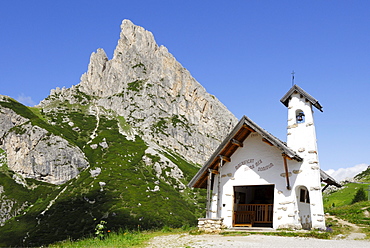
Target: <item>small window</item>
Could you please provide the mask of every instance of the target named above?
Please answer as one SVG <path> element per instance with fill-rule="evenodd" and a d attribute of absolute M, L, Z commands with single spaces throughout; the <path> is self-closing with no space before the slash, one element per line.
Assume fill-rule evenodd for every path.
<path fill-rule="evenodd" d="M 303 187 L 301 190 L 300 188 L 300 202 L 306 203 L 310 203 L 309 194 L 308 190 L 304 189 Z"/>
<path fill-rule="evenodd" d="M 296 122 L 297 124 L 302 123 L 306 122 L 305 121 L 305 115 L 303 111 L 301 110 L 297 110 L 296 113 Z"/>

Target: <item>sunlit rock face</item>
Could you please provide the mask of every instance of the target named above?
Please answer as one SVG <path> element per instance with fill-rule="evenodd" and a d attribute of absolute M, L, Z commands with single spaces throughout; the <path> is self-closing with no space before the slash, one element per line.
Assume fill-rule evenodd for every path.
<path fill-rule="evenodd" d="M 202 164 L 231 129 L 237 121 L 234 115 L 215 97 L 208 93 L 174 57 L 164 46 L 157 46 L 152 33 L 141 27 L 134 25 L 130 20 L 124 20 L 121 25 L 121 34 L 113 57 L 110 61 L 102 48 L 91 55 L 87 73 L 82 75 L 80 84 L 68 89 L 60 89 L 52 90 L 49 98 L 41 102 L 41 106 L 50 105 L 55 99 L 66 100 L 72 103 L 81 103 L 81 99 L 74 97 L 78 91 L 90 96 L 90 100 L 85 100 L 95 106 L 114 111 L 118 115 L 123 117 L 148 142 L 154 142 L 160 146 L 176 151 L 187 159 L 195 163 Z"/>

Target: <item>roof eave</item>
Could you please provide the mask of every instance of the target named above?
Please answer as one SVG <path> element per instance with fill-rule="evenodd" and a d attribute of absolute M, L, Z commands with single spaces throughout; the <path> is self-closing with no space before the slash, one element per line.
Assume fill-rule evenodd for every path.
<path fill-rule="evenodd" d="M 330 185 L 333 185 L 340 188 L 341 187 L 343 186 L 332 177 L 322 170 L 320 168 L 320 175 L 321 181 L 323 181 Z"/>
<path fill-rule="evenodd" d="M 201 175 L 207 170 L 209 166 L 215 159 L 219 154 L 223 148 L 224 148 L 227 143 L 235 134 L 239 129 L 243 126 L 244 122 L 243 120 L 244 116 L 243 117 L 229 134 L 218 147 L 215 151 L 207 161 L 192 179 L 188 184 L 188 187 L 193 187 L 194 185 L 198 180 Z"/>
<path fill-rule="evenodd" d="M 289 100 L 292 94 L 294 94 L 294 92 L 298 92 L 299 93 L 303 96 L 314 106 L 320 111 L 323 112 L 322 108 L 323 108 L 317 100 L 297 85 L 293 85 L 293 87 L 282 97 L 280 101 L 288 108 Z"/>

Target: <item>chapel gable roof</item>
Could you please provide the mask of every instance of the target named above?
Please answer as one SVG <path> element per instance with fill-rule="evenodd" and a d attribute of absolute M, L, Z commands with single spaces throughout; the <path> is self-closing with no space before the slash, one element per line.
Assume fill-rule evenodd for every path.
<path fill-rule="evenodd" d="M 288 107 L 289 101 L 291 97 L 291 95 L 295 93 L 299 93 L 301 95 L 314 106 L 319 110 L 322 112 L 323 112 L 322 107 L 318 101 L 313 97 L 297 85 L 293 85 L 293 87 L 282 97 L 280 101 L 287 107 Z"/>
<path fill-rule="evenodd" d="M 217 170 L 220 164 L 221 159 L 230 163 L 232 154 L 240 147 L 242 147 L 245 139 L 252 133 L 257 132 L 261 136 L 263 141 L 272 146 L 274 146 L 281 150 L 282 154 L 283 154 L 289 158 L 298 161 L 302 161 L 302 158 L 287 146 L 285 142 L 283 142 L 265 130 L 260 127 L 250 119 L 244 115 L 239 122 L 230 133 L 224 140 L 208 160 L 188 184 L 189 187 L 206 188 L 207 183 L 208 169 Z"/>

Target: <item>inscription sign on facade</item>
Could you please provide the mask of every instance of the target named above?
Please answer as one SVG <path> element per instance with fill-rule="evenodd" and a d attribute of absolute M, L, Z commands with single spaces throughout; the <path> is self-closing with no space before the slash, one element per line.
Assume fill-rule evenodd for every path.
<path fill-rule="evenodd" d="M 272 163 L 268 163 L 270 164 L 263 166 L 259 166 L 264 162 L 260 159 L 255 162 L 255 159 L 247 159 L 239 163 L 235 166 L 235 169 L 238 170 L 241 166 L 246 165 L 247 165 L 244 170 L 254 169 L 255 168 L 259 168 L 256 170 L 260 171 L 264 171 L 269 169 L 273 167 L 275 165 Z"/>

